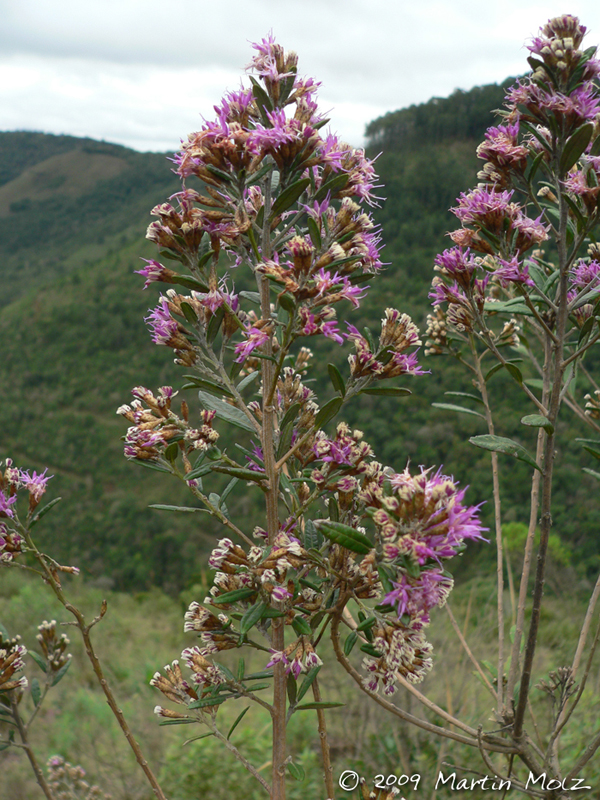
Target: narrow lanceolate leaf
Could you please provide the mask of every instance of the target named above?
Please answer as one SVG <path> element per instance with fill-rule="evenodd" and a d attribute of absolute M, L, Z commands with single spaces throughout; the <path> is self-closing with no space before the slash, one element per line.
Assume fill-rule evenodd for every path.
<path fill-rule="evenodd" d="M 366 535 L 343 523 L 330 521 L 317 521 L 315 524 L 318 530 L 331 541 L 356 553 L 364 555 L 370 552 L 374 547 Z"/>
<path fill-rule="evenodd" d="M 258 482 L 266 479 L 266 473 L 263 471 L 257 471 L 239 467 L 234 467 L 227 465 L 218 464 L 213 467 L 214 471 L 232 476 L 240 480 Z"/>
<path fill-rule="evenodd" d="M 344 646 L 344 652 L 347 657 L 350 654 L 356 643 L 358 639 L 358 635 L 356 631 L 351 631 L 348 635 L 345 641 Z"/>
<path fill-rule="evenodd" d="M 314 667 L 308 672 L 301 685 L 297 692 L 297 696 L 296 701 L 299 702 L 304 696 L 313 683 L 317 676 L 320 670 L 322 665 L 319 665 Z"/>
<path fill-rule="evenodd" d="M 165 726 L 187 724 L 193 724 L 198 722 L 195 718 L 193 719 L 170 719 L 159 722 L 159 726 Z M 212 733 L 205 735 L 213 735 Z M 202 738 L 201 736 L 196 738 Z"/>
<path fill-rule="evenodd" d="M 198 388 L 215 395 L 220 396 L 225 395 L 229 397 L 233 397 L 233 395 L 228 388 L 220 384 L 191 374 L 187 374 L 182 377 L 184 377 Z"/>
<path fill-rule="evenodd" d="M 57 497 L 45 506 L 38 512 L 35 515 L 29 523 L 29 527 L 32 527 L 44 516 L 57 504 L 61 501 L 62 497 Z"/>
<path fill-rule="evenodd" d="M 471 393 L 456 391 L 447 391 L 443 394 L 447 396 L 463 397 L 471 399 L 483 405 L 483 401 L 480 396 Z"/>
<path fill-rule="evenodd" d="M 200 699 L 189 704 L 188 709 L 194 709 L 217 705 L 221 704 L 231 697 L 232 695 L 222 695 Z M 234 697 L 239 695 L 233 695 Z"/>
<path fill-rule="evenodd" d="M 170 511 L 170 512 L 187 513 L 204 512 L 208 513 L 207 509 L 200 508 L 194 507 L 185 507 L 172 505 L 158 504 L 152 504 L 147 507 L 157 510 Z M 185 477 L 188 479 L 188 476 Z"/>
<path fill-rule="evenodd" d="M 273 204 L 271 212 L 272 217 L 277 216 L 288 209 L 302 194 L 310 184 L 310 178 L 303 178 L 289 185 L 278 197 Z"/>
<path fill-rule="evenodd" d="M 57 672 L 50 686 L 56 686 L 60 682 L 67 672 L 71 664 L 71 658 L 65 665 Z"/>
<path fill-rule="evenodd" d="M 388 396 L 395 397 L 406 396 L 412 394 L 411 390 L 401 387 L 371 387 L 361 391 L 360 394 L 374 395 L 379 396 Z"/>
<path fill-rule="evenodd" d="M 442 403 L 431 403 L 432 407 L 439 408 L 439 409 L 453 411 L 477 416 L 483 419 L 485 419 L 484 415 L 476 411 L 456 405 L 452 404 Z"/>
<path fill-rule="evenodd" d="M 347 173 L 337 175 L 323 184 L 315 195 L 315 200 L 319 202 L 323 201 L 329 192 L 333 197 L 338 192 L 345 188 L 349 178 Z"/>
<path fill-rule="evenodd" d="M 590 141 L 594 128 L 593 124 L 587 123 L 576 130 L 574 134 L 568 139 L 560 159 L 560 169 L 563 174 L 569 171 L 585 150 Z"/>
<path fill-rule="evenodd" d="M 304 539 L 304 545 L 306 549 L 319 549 L 323 543 L 323 536 L 317 530 L 312 520 L 306 520 L 305 524 Z"/>
<path fill-rule="evenodd" d="M 542 415 L 533 414 L 535 415 L 526 415 L 521 419 L 521 423 L 527 426 L 532 427 L 538 427 L 544 428 L 548 434 L 553 433 L 554 427 L 550 421 Z"/>
<path fill-rule="evenodd" d="M 234 722 L 229 731 L 226 738 L 230 739 L 231 736 L 235 729 L 241 721 L 251 706 L 248 706 L 240 713 Z M 208 734 L 211 735 L 213 734 Z"/>
<path fill-rule="evenodd" d="M 308 623 L 301 616 L 296 616 L 292 622 L 292 627 L 299 637 L 301 635 L 306 635 L 311 636 L 312 631 Z"/>
<path fill-rule="evenodd" d="M 342 376 L 339 370 L 335 365 L 330 363 L 328 366 L 328 371 L 330 379 L 335 390 L 340 392 L 341 396 L 344 397 L 346 392 L 346 387 Z"/>
<path fill-rule="evenodd" d="M 255 428 L 243 412 L 235 407 L 203 391 L 199 391 L 198 395 L 200 402 L 204 408 L 215 411 L 217 417 L 245 430 L 255 433 Z"/>
<path fill-rule="evenodd" d="M 213 598 L 211 602 L 215 604 L 228 604 L 237 602 L 246 599 L 256 593 L 255 589 L 248 587 L 237 589 L 223 594 Z"/>
<path fill-rule="evenodd" d="M 247 633 L 262 617 L 267 608 L 267 604 L 261 601 L 259 601 L 248 609 L 245 613 L 240 623 L 240 634 L 243 635 Z"/>
<path fill-rule="evenodd" d="M 583 468 L 583 470 L 582 471 L 594 477 L 598 480 L 600 480 L 600 473 L 596 471 L 589 468 Z"/>
<path fill-rule="evenodd" d="M 491 451 L 510 455 L 536 469 L 542 473 L 542 469 L 524 447 L 520 445 L 512 439 L 487 434 L 478 436 L 471 437 L 469 441 L 476 446 Z"/>
<path fill-rule="evenodd" d="M 41 697 L 41 691 L 39 682 L 37 678 L 33 678 L 31 682 L 31 693 L 32 697 L 35 707 L 39 705 Z"/>
<path fill-rule="evenodd" d="M 297 711 L 301 710 L 320 709 L 334 708 L 341 707 L 345 705 L 344 703 L 334 702 L 328 702 L 324 701 L 322 702 L 311 702 L 303 704 L 296 706 Z"/>
<path fill-rule="evenodd" d="M 340 409 L 343 403 L 343 397 L 335 397 L 326 403 L 318 412 L 315 419 L 314 426 L 318 429 L 334 418 Z"/>
<path fill-rule="evenodd" d="M 290 773 L 294 779 L 300 782 L 304 780 L 305 776 L 305 772 L 303 768 L 299 765 L 292 763 L 294 762 L 289 762 L 287 766 Z"/>
<path fill-rule="evenodd" d="M 44 673 L 47 673 L 47 664 L 46 660 L 35 651 L 29 650 L 28 653 Z"/>

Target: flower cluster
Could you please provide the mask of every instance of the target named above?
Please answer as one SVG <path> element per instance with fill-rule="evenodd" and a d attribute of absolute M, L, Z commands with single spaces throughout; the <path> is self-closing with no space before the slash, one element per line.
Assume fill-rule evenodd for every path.
<path fill-rule="evenodd" d="M 24 689 L 29 685 L 26 677 L 17 678 L 16 673 L 24 669 L 24 657 L 28 651 L 23 645 L 19 644 L 20 640 L 19 636 L 6 640 L 0 632 L 0 692 L 7 692 L 19 688 Z"/>
<path fill-rule="evenodd" d="M 409 316 L 389 307 L 382 322 L 378 347 L 352 325 L 347 323 L 348 331 L 346 338 L 353 343 L 356 353 L 349 356 L 351 376 L 356 379 L 367 377 L 374 377 L 378 379 L 390 378 L 405 374 L 416 375 L 424 374 L 424 370 L 417 364 L 417 352 L 407 353 L 408 348 L 421 345 L 418 329 Z"/>
<path fill-rule="evenodd" d="M 300 638 L 289 645 L 282 651 L 276 651 L 272 650 L 272 657 L 266 666 L 269 667 L 273 666 L 277 663 L 283 663 L 286 673 L 291 674 L 297 680 L 300 674 L 304 672 L 308 672 L 315 667 L 319 666 L 323 663 L 316 653 L 308 637 L 302 635 Z"/>
<path fill-rule="evenodd" d="M 97 785 L 91 785 L 85 780 L 86 772 L 81 766 L 74 766 L 59 756 L 51 756 L 47 762 L 48 784 L 53 796 L 58 800 L 72 800 L 76 798 L 80 800 L 111 800 L 110 796 L 103 793 Z"/>
<path fill-rule="evenodd" d="M 381 654 L 375 657 L 369 655 L 363 659 L 363 668 L 367 674 L 363 679 L 364 686 L 371 692 L 377 692 L 381 683 L 385 695 L 395 694 L 397 680 L 399 676 L 414 684 L 419 683 L 432 668 L 432 645 L 426 641 L 422 628 L 417 625 L 405 626 L 399 620 L 389 619 L 384 624 L 373 629 L 374 637 L 373 646 Z"/>
<path fill-rule="evenodd" d="M 186 665 L 192 672 L 192 681 L 199 689 L 194 688 L 184 677 L 178 660 L 173 661 L 171 665 L 166 665 L 164 669 L 165 675 L 157 671 L 151 680 L 150 685 L 159 689 L 168 700 L 187 707 L 207 693 L 212 687 L 217 687 L 224 682 L 224 677 L 221 671 L 204 657 L 198 648 L 189 648 L 183 651 L 182 656 Z M 188 719 L 189 715 L 156 706 L 154 711 L 158 716 L 175 719 Z M 210 713 L 216 711 L 216 707 L 205 709 Z"/>
<path fill-rule="evenodd" d="M 494 300 L 499 286 L 510 295 L 522 295 L 534 288 L 532 270 L 538 275 L 545 273 L 538 248 L 547 240 L 559 206 L 559 195 L 563 193 L 569 206 L 569 216 L 581 227 L 585 216 L 595 213 L 600 184 L 600 159 L 592 148 L 600 129 L 600 96 L 595 80 L 600 71 L 600 61 L 594 58 L 595 48 L 579 49 L 586 30 L 574 16 L 564 15 L 549 21 L 530 45 L 532 72 L 508 91 L 502 123 L 489 129 L 476 153 L 486 162 L 477 177 L 483 182 L 473 190 L 461 194 L 453 211 L 462 226 L 449 234 L 456 246 L 436 258 L 437 275 L 430 295 L 435 305 L 447 304 L 446 322 L 457 332 L 482 330 L 481 318 L 486 300 Z M 587 280 L 594 268 L 592 258 L 589 267 L 581 264 L 572 269 L 569 302 L 577 324 L 582 325 L 591 314 L 592 306 L 579 303 L 583 280 Z M 518 192 L 532 197 L 535 191 L 532 181 L 541 177 L 533 217 L 528 215 L 527 208 L 518 201 Z M 447 342 L 429 350 L 436 354 L 443 351 Z M 531 248 L 536 248 L 533 259 L 524 257 Z M 557 174 L 553 174 L 554 164 L 561 164 Z"/>
<path fill-rule="evenodd" d="M 51 672 L 59 672 L 72 658 L 71 654 L 67 654 L 66 650 L 70 642 L 65 633 L 57 636 L 56 625 L 56 620 L 47 621 L 45 620 L 38 627 L 39 632 L 36 637 L 41 647 L 45 659 Z"/>
<path fill-rule="evenodd" d="M 129 405 L 122 405 L 116 412 L 134 424 L 129 428 L 125 437 L 125 456 L 130 459 L 155 460 L 164 455 L 166 448 L 175 443 L 184 455 L 187 471 L 192 469 L 186 456 L 195 451 L 205 451 L 218 440 L 218 434 L 212 427 L 215 412 L 203 410 L 201 414 L 201 424 L 199 428 L 189 426 L 187 404 L 183 400 L 180 418 L 171 409 L 173 397 L 178 393 L 168 386 L 160 387 L 157 398 L 149 389 L 140 386 L 131 390 L 135 400 Z"/>

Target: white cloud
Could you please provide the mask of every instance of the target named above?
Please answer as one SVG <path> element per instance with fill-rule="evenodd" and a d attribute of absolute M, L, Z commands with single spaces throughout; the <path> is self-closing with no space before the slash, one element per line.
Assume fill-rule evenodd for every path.
<path fill-rule="evenodd" d="M 271 29 L 286 48 L 299 51 L 301 72 L 322 80 L 321 98 L 325 108 L 332 108 L 332 128 L 354 144 L 359 144 L 366 124 L 384 112 L 480 84 L 499 81 L 526 70 L 524 42 L 551 15 L 563 12 L 563 1 L 546 3 L 506 0 L 501 4 L 483 4 L 478 0 L 404 2 L 386 0 L 228 0 L 218 4 L 204 0 L 39 0 L 0 0 L 0 129 L 33 129 L 103 138 L 141 149 L 174 149 L 180 138 L 199 126 L 200 114 L 209 115 L 225 89 L 236 87 L 251 56 L 250 41 L 260 39 Z M 600 6 L 591 0 L 573 1 L 571 8 L 591 30 L 589 43 L 600 43 Z"/>

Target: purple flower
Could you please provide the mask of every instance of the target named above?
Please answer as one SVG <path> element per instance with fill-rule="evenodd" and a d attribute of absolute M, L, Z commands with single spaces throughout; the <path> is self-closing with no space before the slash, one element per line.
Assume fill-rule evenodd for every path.
<path fill-rule="evenodd" d="M 45 492 L 47 483 L 53 476 L 47 476 L 47 468 L 39 475 L 34 471 L 32 475 L 30 476 L 28 471 L 20 471 L 20 479 L 22 484 L 28 491 L 32 500 L 36 505 L 40 502 L 41 498 Z"/>
<path fill-rule="evenodd" d="M 144 291 L 152 282 L 158 282 L 173 283 L 173 279 L 174 273 L 155 260 L 141 259 L 147 262 L 147 266 L 140 270 L 135 271 L 136 274 L 139 274 L 146 278 L 144 286 Z"/>
<path fill-rule="evenodd" d="M 236 356 L 235 361 L 240 363 L 250 356 L 253 351 L 264 344 L 269 340 L 269 333 L 263 329 L 252 326 L 245 329 L 242 334 L 246 337 L 246 340 L 236 345 L 235 350 Z"/>
<path fill-rule="evenodd" d="M 16 494 L 11 497 L 7 498 L 1 490 L 0 493 L 0 517 L 14 518 L 14 512 L 11 506 L 15 504 L 17 500 Z"/>
<path fill-rule="evenodd" d="M 169 341 L 178 333 L 178 323 L 171 317 L 167 298 L 161 296 L 159 300 L 159 304 L 155 309 L 149 310 L 149 314 L 145 320 L 152 333 L 152 339 L 154 343 L 161 345 L 168 345 Z"/>

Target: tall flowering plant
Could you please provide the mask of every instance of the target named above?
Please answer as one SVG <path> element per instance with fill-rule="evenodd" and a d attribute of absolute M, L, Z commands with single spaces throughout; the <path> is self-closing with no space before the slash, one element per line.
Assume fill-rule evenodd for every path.
<path fill-rule="evenodd" d="M 571 664 L 544 678 L 538 686 L 552 697 L 554 712 L 544 738 L 535 743 L 526 729 L 526 710 L 530 708 L 534 663 L 537 646 L 550 532 L 553 475 L 560 410 L 565 404 L 598 433 L 600 391 L 589 369 L 589 357 L 599 340 L 600 250 L 596 240 L 599 219 L 600 163 L 600 67 L 595 47 L 582 48 L 586 28 L 574 16 L 566 15 L 549 20 L 529 46 L 531 72 L 508 91 L 499 124 L 490 128 L 476 153 L 484 162 L 477 187 L 460 195 L 453 211 L 461 226 L 450 234 L 454 246 L 437 256 L 431 296 L 435 311 L 428 317 L 428 355 L 451 354 L 467 367 L 482 401 L 489 433 L 471 438 L 473 445 L 492 451 L 497 552 L 499 644 L 494 698 L 496 719 L 515 754 L 529 770 L 531 793 L 544 789 L 543 797 L 571 797 L 579 774 L 600 745 L 600 732 L 595 732 L 586 748 L 572 763 L 561 763 L 559 748 L 560 737 L 584 692 L 598 638 L 588 645 L 589 631 L 600 589 L 600 578 L 595 585 Z M 531 510 L 512 645 L 505 644 L 503 552 L 498 452 L 519 459 L 532 467 Z M 534 407 L 520 422 L 538 431 L 535 455 L 518 442 L 496 434 L 488 382 L 498 369 L 505 369 Z M 526 625 L 529 581 L 538 522 L 540 535 L 529 621 Z M 576 391 L 577 374 L 595 391 L 581 400 Z M 580 440 L 593 456 L 600 457 L 597 440 Z M 524 377 L 520 361 L 529 360 L 534 377 Z M 465 410 L 440 403 L 445 409 Z M 581 667 L 588 648 L 587 667 Z M 600 473 L 585 469 L 599 479 Z"/>
<path fill-rule="evenodd" d="M 176 406 L 174 389 L 133 389 L 134 400 L 118 410 L 131 424 L 124 439 L 127 458 L 177 476 L 227 531 L 208 559 L 215 576 L 208 597 L 192 602 L 185 616 L 185 631 L 195 636 L 176 661 L 151 679 L 169 703 L 154 709 L 165 724 L 196 723 L 207 726 L 277 800 L 285 798 L 286 771 L 298 779 L 302 774 L 286 744 L 286 726 L 293 713 L 314 709 L 320 735 L 327 798 L 334 795 L 324 710 L 334 705 L 321 697 L 318 675 L 323 666 L 320 646 L 329 633 L 338 660 L 364 691 L 405 719 L 411 717 L 388 700 L 398 685 L 415 686 L 432 667 L 432 648 L 425 636 L 432 608 L 443 605 L 453 585 L 445 564 L 471 539 L 482 538 L 477 508 L 468 506 L 454 479 L 430 469 L 397 472 L 380 464 L 362 434 L 341 421 L 332 431 L 329 424 L 347 402 L 360 393 L 400 396 L 408 392 L 393 379 L 424 374 L 416 359 L 420 333 L 408 316 L 393 308 L 386 309 L 378 338 L 340 318 L 359 305 L 381 266 L 379 233 L 366 207 L 376 204 L 376 176 L 372 161 L 328 132 L 316 100 L 317 82 L 297 76 L 297 57 L 268 38 L 255 45 L 249 87 L 224 95 L 213 119 L 189 137 L 174 160 L 183 189 L 156 209 L 147 236 L 159 246 L 159 257 L 139 271 L 147 282 L 170 285 L 146 319 L 155 343 L 173 349 L 176 362 L 188 370 L 186 388 L 197 390 L 202 410 L 193 420 L 185 400 Z M 229 699 L 244 697 L 268 710 L 273 720 L 273 757 L 270 783 L 220 729 L 218 708 Z M 320 401 L 308 383 L 312 354 L 307 346 L 314 336 L 351 349 L 347 374 L 329 364 L 332 397 Z M 240 483 L 264 496 L 264 524 L 251 530 L 231 517 L 224 501 Z M 236 674 L 218 660 L 221 651 L 245 647 L 263 651 L 264 670 L 246 675 L 243 659 Z M 218 448 L 219 430 L 226 422 L 240 431 L 239 458 Z M 214 474 L 230 478 L 221 496 L 209 488 Z M 356 644 L 365 653 L 360 673 L 348 658 Z M 257 291 L 236 290 L 251 275 Z M 271 687 L 270 700 L 258 692 Z M 342 644 L 339 626 L 348 628 Z"/>

